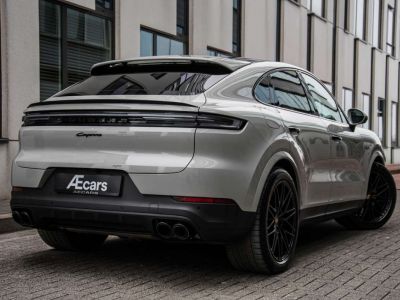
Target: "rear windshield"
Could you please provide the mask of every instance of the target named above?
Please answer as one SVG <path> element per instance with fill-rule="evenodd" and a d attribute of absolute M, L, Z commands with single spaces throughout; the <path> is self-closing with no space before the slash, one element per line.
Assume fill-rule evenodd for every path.
<path fill-rule="evenodd" d="M 56 94 L 55 97 L 68 96 L 91 95 L 192 95 L 202 93 L 229 74 L 216 74 L 198 73 L 180 72 L 176 72 L 150 72 L 136 73 L 116 74 L 92 76 L 83 81 L 76 84 Z"/>

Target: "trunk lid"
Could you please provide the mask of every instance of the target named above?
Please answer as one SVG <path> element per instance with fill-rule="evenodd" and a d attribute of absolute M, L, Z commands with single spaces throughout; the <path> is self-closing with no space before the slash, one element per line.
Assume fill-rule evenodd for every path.
<path fill-rule="evenodd" d="M 55 97 L 48 101 L 32 105 L 26 110 L 25 123 L 20 132 L 20 150 L 15 162 L 18 167 L 43 169 L 52 168 L 80 168 L 113 169 L 123 170 L 129 173 L 169 173 L 180 172 L 188 165 L 194 154 L 195 127 L 183 126 L 179 121 L 184 115 L 185 121 L 197 115 L 200 106 L 206 102 L 203 94 L 179 96 L 157 95 L 102 96 Z M 167 122 L 165 126 L 156 122 Z M 174 126 L 174 122 L 178 122 L 178 126 Z M 132 122 L 136 126 L 129 126 Z"/>

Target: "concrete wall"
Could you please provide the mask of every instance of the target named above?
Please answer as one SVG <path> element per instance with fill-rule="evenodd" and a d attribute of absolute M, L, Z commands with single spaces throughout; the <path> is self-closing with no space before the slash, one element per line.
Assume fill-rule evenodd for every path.
<path fill-rule="evenodd" d="M 27 105 L 39 99 L 40 74 L 39 69 L 39 9 L 38 0 L 20 0 L 16 1 L 1 1 L 2 17 L 2 87 L 3 85 L 2 97 L 4 104 L 4 108 L 3 118 L 6 125 L 3 129 L 3 135 L 10 140 L 8 144 L 0 144 L 0 163 L 2 167 L 0 170 L 0 199 L 9 197 L 11 161 L 16 154 L 18 147 L 18 133 L 21 123 L 22 114 Z"/>
<path fill-rule="evenodd" d="M 242 56 L 269 60 L 276 60 L 276 37 L 277 29 L 276 31 L 277 13 L 277 1 L 253 0 L 243 1 L 243 19 L 242 17 L 243 25 L 242 29 L 243 35 L 243 50 Z"/>
<path fill-rule="evenodd" d="M 304 68 L 307 68 L 307 10 L 306 8 L 291 1 L 281 1 L 281 30 L 280 47 L 281 51 L 280 56 L 281 60 Z"/>

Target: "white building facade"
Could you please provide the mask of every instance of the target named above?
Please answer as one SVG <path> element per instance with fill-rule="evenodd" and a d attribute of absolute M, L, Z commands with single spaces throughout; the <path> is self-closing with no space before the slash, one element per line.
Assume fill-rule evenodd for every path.
<path fill-rule="evenodd" d="M 384 146 L 388 163 L 400 163 L 399 127 L 400 33 L 399 0 L 69 0 L 0 0 L 1 64 L 0 133 L 0 199 L 9 199 L 11 189 L 10 176 L 12 160 L 18 150 L 18 134 L 24 109 L 31 103 L 44 99 L 61 89 L 87 77 L 90 66 L 100 61 L 150 55 L 187 54 L 240 56 L 276 61 L 283 61 L 308 69 L 325 82 L 343 108 L 358 107 L 370 116 L 367 126 L 378 134 Z"/>

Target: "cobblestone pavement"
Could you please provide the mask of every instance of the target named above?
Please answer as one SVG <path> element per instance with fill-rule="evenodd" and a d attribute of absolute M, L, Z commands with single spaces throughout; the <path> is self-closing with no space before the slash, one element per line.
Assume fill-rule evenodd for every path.
<path fill-rule="evenodd" d="M 114 238 L 109 239 L 101 251 L 90 254 L 69 253 L 55 251 L 44 245 L 34 231 L 29 231 L 0 235 L 0 299 L 31 299 L 36 298 L 51 299 L 98 298 L 113 299 L 118 298 L 155 299 L 164 298 L 169 299 L 194 298 L 213 299 L 282 299 L 342 299 L 400 299 L 400 212 L 399 205 L 392 220 L 384 227 L 375 231 L 348 231 L 331 222 L 304 227 L 301 232 L 296 258 L 290 270 L 278 276 L 269 276 L 240 272 L 233 269 L 225 257 L 224 248 L 219 246 L 165 244 L 151 241 L 141 242 L 133 240 Z"/>

